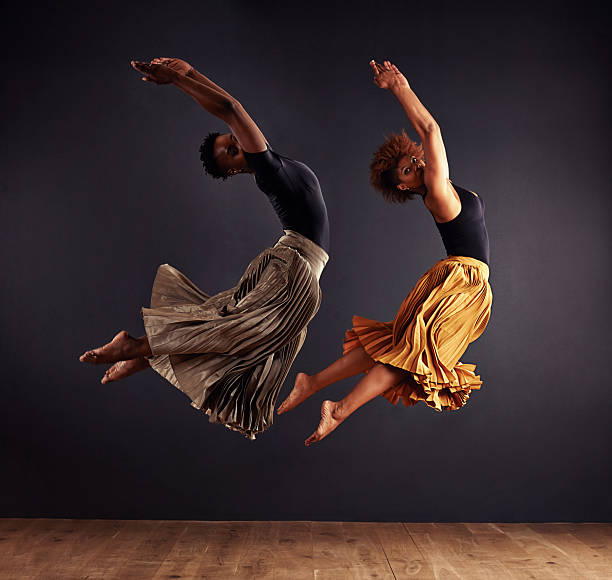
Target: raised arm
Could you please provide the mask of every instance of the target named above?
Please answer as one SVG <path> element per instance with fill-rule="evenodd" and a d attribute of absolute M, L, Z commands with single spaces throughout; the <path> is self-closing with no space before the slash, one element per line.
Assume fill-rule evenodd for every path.
<path fill-rule="evenodd" d="M 165 57 L 160 57 L 152 59 L 151 63 L 156 64 L 162 64 L 178 72 L 183 75 L 193 79 L 198 82 L 213 89 L 217 92 L 225 96 L 230 99 L 232 99 L 231 95 L 223 89 L 194 68 L 191 64 L 181 59 Z"/>
<path fill-rule="evenodd" d="M 242 106 L 240 102 L 185 62 L 178 59 L 155 59 L 151 63 L 132 61 L 132 66 L 144 75 L 142 79 L 159 84 L 173 84 L 188 94 L 206 110 L 226 123 L 244 151 L 254 153 L 265 151 L 267 147 L 265 138 L 260 129 Z"/>
<path fill-rule="evenodd" d="M 443 220 L 450 219 L 456 215 L 458 202 L 449 186 L 449 167 L 440 128 L 433 117 L 416 96 L 405 77 L 395 65 L 386 60 L 382 65 L 371 60 L 370 65 L 375 73 L 374 82 L 380 87 L 389 90 L 398 100 L 405 112 L 411 124 L 419 136 L 425 153 L 426 167 L 424 178 L 427 189 L 427 204 L 432 213 Z"/>

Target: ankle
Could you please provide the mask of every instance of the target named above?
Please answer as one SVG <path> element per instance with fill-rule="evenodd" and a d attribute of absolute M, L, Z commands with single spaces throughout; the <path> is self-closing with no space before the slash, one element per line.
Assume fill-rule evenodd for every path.
<path fill-rule="evenodd" d="M 341 401 L 337 401 L 334 405 L 332 412 L 333 419 L 339 421 L 343 421 L 350 413 L 345 404 Z"/>
<path fill-rule="evenodd" d="M 149 344 L 147 335 L 145 335 L 137 339 L 138 345 L 138 357 L 134 358 L 147 358 L 151 357 L 152 353 Z"/>
<path fill-rule="evenodd" d="M 318 373 L 313 375 L 306 375 L 306 382 L 308 386 L 309 391 L 313 393 L 317 392 L 322 389 L 326 385 L 322 383 L 320 379 Z"/>

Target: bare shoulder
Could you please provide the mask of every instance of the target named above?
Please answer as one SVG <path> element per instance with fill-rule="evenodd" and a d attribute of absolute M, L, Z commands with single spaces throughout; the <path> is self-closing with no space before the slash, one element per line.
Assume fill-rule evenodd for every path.
<path fill-rule="evenodd" d="M 444 187 L 438 188 L 429 191 L 424 200 L 426 206 L 433 216 L 436 223 L 443 223 L 451 221 L 458 216 L 461 211 L 461 203 L 460 198 L 451 181 L 447 179 Z"/>

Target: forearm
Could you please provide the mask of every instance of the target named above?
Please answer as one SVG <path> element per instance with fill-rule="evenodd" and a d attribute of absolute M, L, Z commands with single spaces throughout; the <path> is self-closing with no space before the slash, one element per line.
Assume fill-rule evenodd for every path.
<path fill-rule="evenodd" d="M 391 88 L 391 91 L 400 103 L 413 127 L 422 140 L 424 135 L 438 129 L 437 123 L 433 117 L 420 101 L 416 95 L 408 85 Z"/>
<path fill-rule="evenodd" d="M 213 83 L 207 80 L 209 84 L 202 83 L 189 76 L 177 74 L 173 80 L 173 84 L 188 94 L 205 109 L 210 113 L 226 122 L 227 122 L 234 112 L 239 103 L 230 95 L 218 87 Z"/>
<path fill-rule="evenodd" d="M 428 189 L 436 188 L 434 181 L 438 183 L 438 189 L 446 191 L 446 181 L 449 176 L 449 171 L 445 148 L 439 126 L 433 117 L 420 101 L 410 87 L 408 85 L 391 90 L 402 106 L 407 116 L 421 140 L 428 166 Z"/>
<path fill-rule="evenodd" d="M 231 95 L 226 91 L 209 79 L 204 75 L 194 68 L 192 66 L 186 76 L 212 89 L 228 98 L 232 99 Z"/>

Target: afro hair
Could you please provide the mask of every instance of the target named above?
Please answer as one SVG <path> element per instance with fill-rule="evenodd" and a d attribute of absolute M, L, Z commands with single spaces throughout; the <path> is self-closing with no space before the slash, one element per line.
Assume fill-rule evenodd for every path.
<path fill-rule="evenodd" d="M 375 152 L 370 165 L 370 182 L 374 189 L 380 192 L 385 200 L 392 203 L 404 203 L 407 199 L 411 199 L 415 196 L 406 190 L 401 190 L 396 187 L 399 183 L 395 171 L 399 161 L 403 156 L 415 157 L 423 160 L 424 154 L 422 146 L 410 139 L 404 130 L 399 134 L 391 133 L 385 141 Z"/>

